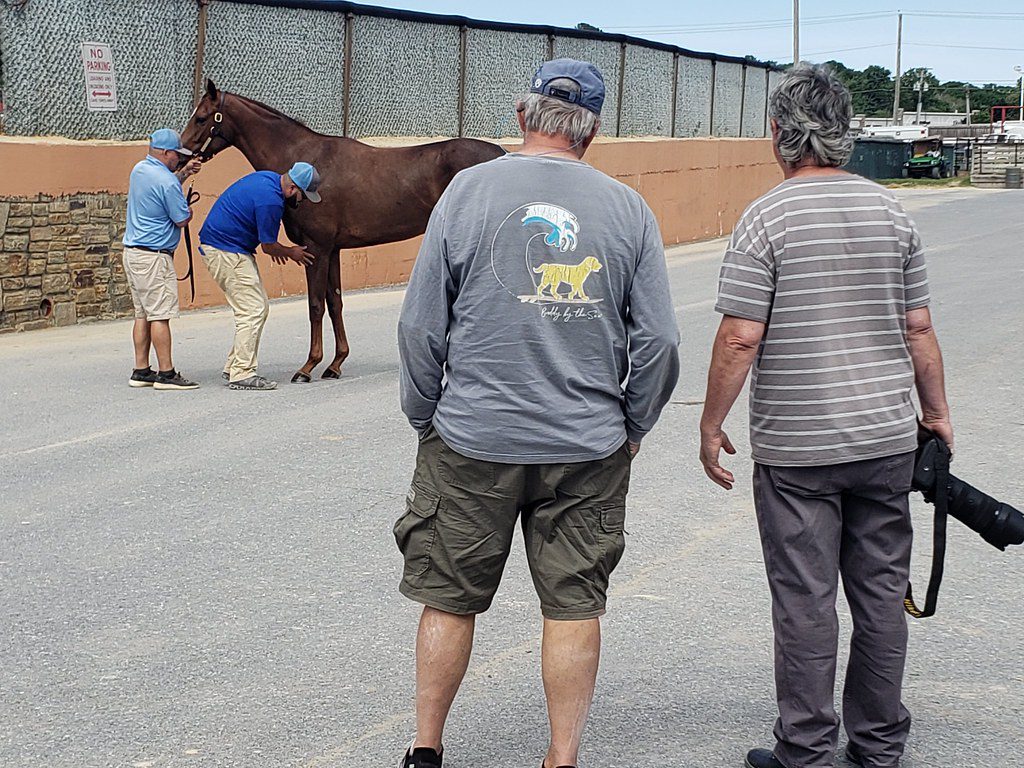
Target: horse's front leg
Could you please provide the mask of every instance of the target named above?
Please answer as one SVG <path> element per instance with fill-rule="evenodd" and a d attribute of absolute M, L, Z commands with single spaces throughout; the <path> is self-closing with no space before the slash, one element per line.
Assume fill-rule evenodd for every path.
<path fill-rule="evenodd" d="M 350 351 L 343 319 L 343 299 L 341 279 L 340 255 L 336 252 L 331 255 L 327 279 L 326 303 L 334 331 L 336 348 L 335 356 L 323 374 L 324 379 L 336 379 L 340 377 L 341 365 L 348 356 Z"/>
<path fill-rule="evenodd" d="M 327 266 L 324 258 L 318 258 L 314 263 L 306 267 L 307 294 L 311 335 L 309 354 L 307 361 L 294 375 L 291 379 L 292 383 L 310 383 L 313 369 L 323 360 L 323 318 L 325 307 L 324 295 L 327 279 Z"/>

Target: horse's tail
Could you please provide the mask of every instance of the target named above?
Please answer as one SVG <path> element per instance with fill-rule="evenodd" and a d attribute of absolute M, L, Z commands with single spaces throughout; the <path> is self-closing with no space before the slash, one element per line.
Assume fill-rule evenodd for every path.
<path fill-rule="evenodd" d="M 549 265 L 545 264 L 543 264 L 533 269 L 533 272 L 539 274 L 543 273 Z"/>

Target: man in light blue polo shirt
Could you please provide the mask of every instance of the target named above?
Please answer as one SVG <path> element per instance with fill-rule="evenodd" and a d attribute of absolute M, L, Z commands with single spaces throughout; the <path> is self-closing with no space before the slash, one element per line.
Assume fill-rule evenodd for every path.
<path fill-rule="evenodd" d="M 302 247 L 281 245 L 278 240 L 285 205 L 296 206 L 303 200 L 320 203 L 320 176 L 310 163 L 296 162 L 286 175 L 270 171 L 256 171 L 236 181 L 215 202 L 200 232 L 200 252 L 210 273 L 223 291 L 234 312 L 235 330 L 233 345 L 226 362 L 223 375 L 232 390 L 268 391 L 276 389 L 276 383 L 257 374 L 257 357 L 262 332 L 269 313 L 269 302 L 255 260 L 255 252 L 258 246 L 278 264 L 291 260 L 304 266 L 311 264 L 315 257 Z"/>
<path fill-rule="evenodd" d="M 177 283 L 173 262 L 173 253 L 179 242 L 181 231 L 189 222 L 192 215 L 180 185 L 201 168 L 199 159 L 189 159 L 192 153 L 181 145 L 180 136 L 172 129 L 159 129 L 151 136 L 148 156 L 137 164 L 130 175 L 123 262 L 135 309 L 133 336 L 135 367 L 129 380 L 130 386 L 169 390 L 195 389 L 199 385 L 184 378 L 174 368 L 172 360 L 172 344 L 169 321 L 179 315 Z M 159 372 L 154 372 L 150 366 L 150 347 L 155 349 Z"/>

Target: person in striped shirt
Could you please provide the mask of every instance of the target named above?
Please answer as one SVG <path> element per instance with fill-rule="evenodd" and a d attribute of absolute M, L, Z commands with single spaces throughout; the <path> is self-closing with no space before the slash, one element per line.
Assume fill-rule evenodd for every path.
<path fill-rule="evenodd" d="M 843 695 L 843 717 L 849 740 L 847 755 L 854 763 L 875 768 L 899 765 L 911 719 L 900 698 L 908 637 L 902 601 L 908 584 L 912 534 L 909 503 L 918 418 L 910 396 L 916 383 L 924 424 L 953 446 L 941 355 L 931 321 L 924 252 L 916 227 L 889 190 L 841 170 L 852 150 L 850 93 L 825 67 L 802 64 L 791 70 L 769 100 L 774 150 L 786 180 L 748 207 L 735 229 L 722 264 L 716 310 L 724 315 L 714 345 L 701 431 L 701 461 L 710 479 L 731 490 L 735 476 L 719 464 L 720 452 L 736 453 L 722 426 L 751 368 L 750 418 L 755 504 L 772 598 L 778 707 L 775 750 L 752 749 L 745 762 L 751 768 L 814 768 L 834 765 L 840 721 L 833 704 L 839 626 L 835 606 L 840 573 L 855 624 Z"/>

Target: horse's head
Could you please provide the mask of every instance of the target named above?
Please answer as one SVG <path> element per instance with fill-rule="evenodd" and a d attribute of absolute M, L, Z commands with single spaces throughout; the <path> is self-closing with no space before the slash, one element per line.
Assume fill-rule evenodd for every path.
<path fill-rule="evenodd" d="M 225 92 L 217 89 L 213 81 L 208 79 L 206 83 L 206 90 L 196 107 L 182 135 L 182 145 L 193 151 L 201 160 L 206 161 L 224 149 L 234 144 L 237 133 L 237 128 L 225 108 Z"/>

